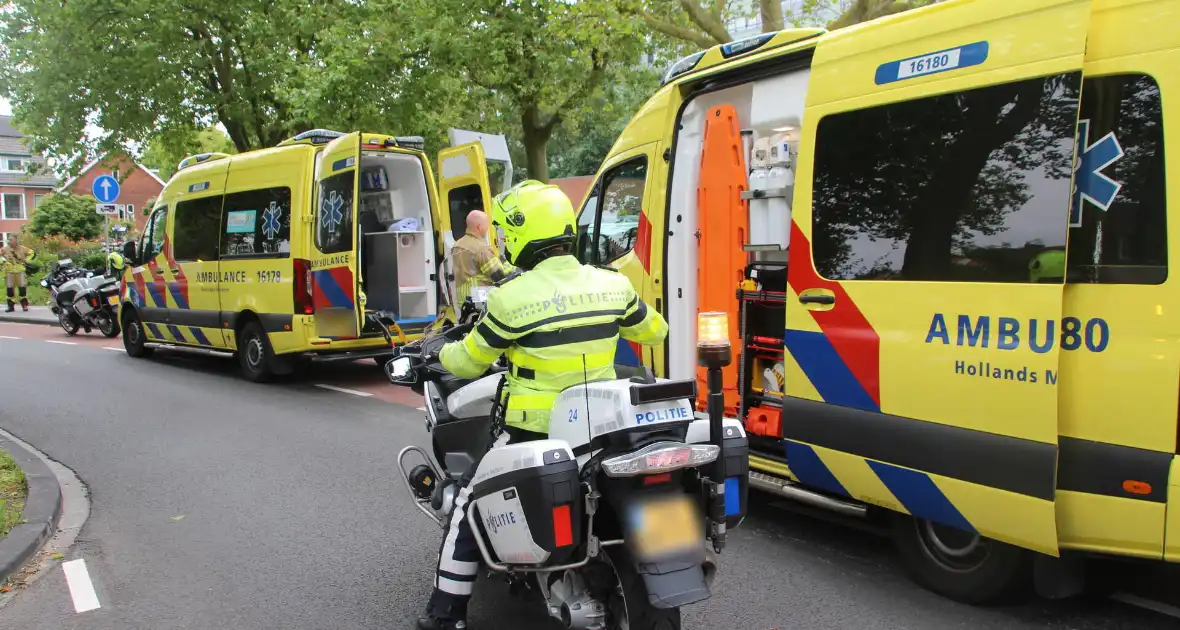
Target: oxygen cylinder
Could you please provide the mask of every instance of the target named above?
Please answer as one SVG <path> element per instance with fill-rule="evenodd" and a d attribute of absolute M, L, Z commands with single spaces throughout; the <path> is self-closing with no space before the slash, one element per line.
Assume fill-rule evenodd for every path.
<path fill-rule="evenodd" d="M 791 218 L 791 210 L 789 204 L 794 182 L 793 173 L 788 166 L 781 163 L 768 170 L 766 178 L 766 187 L 778 193 L 784 189 L 785 196 L 774 196 L 763 200 L 767 205 L 765 227 L 766 231 L 763 240 L 767 243 L 778 244 L 782 249 L 786 249 L 789 241 Z"/>
<path fill-rule="evenodd" d="M 768 222 L 769 216 L 769 199 L 755 197 L 749 201 L 749 243 L 753 245 L 764 244 L 768 242 L 767 237 L 770 226 Z M 750 174 L 749 183 L 750 191 L 766 191 L 769 187 L 769 179 L 770 169 L 764 168 L 757 168 Z"/>

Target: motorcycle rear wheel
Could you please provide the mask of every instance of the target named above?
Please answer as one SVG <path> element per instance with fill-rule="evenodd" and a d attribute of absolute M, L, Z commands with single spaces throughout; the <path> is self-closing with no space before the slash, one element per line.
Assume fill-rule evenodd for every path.
<path fill-rule="evenodd" d="M 604 597 L 609 613 L 609 630 L 681 630 L 681 613 L 678 608 L 668 609 L 658 609 L 651 605 L 643 578 L 637 572 L 634 560 L 625 545 L 616 545 L 603 549 L 606 568 L 600 575 L 613 573 L 614 586 Z"/>
<path fill-rule="evenodd" d="M 67 310 L 63 309 L 58 312 L 58 318 L 59 324 L 69 337 L 76 335 L 80 327 L 80 324 Z"/>
<path fill-rule="evenodd" d="M 120 327 L 114 315 L 110 313 L 101 313 L 97 319 L 97 328 L 105 337 L 110 338 L 117 337 L 120 333 Z"/>

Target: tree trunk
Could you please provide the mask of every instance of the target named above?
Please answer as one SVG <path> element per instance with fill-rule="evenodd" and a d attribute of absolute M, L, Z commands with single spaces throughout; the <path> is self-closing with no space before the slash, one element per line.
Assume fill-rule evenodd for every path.
<path fill-rule="evenodd" d="M 524 108 L 521 119 L 526 161 L 526 168 L 530 179 L 534 179 L 545 183 L 549 183 L 549 175 L 547 159 L 547 148 L 554 126 L 553 122 L 546 124 L 540 122 L 541 117 L 535 105 Z"/>
<path fill-rule="evenodd" d="M 760 11 L 763 33 L 777 32 L 784 29 L 784 21 L 781 0 L 760 0 Z"/>

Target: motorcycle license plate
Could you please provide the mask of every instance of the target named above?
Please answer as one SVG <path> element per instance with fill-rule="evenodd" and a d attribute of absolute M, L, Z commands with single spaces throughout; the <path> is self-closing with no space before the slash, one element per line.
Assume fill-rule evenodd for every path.
<path fill-rule="evenodd" d="M 112 295 L 113 296 L 108 296 L 108 303 L 112 306 L 117 306 L 119 302 L 119 300 L 118 296 Z"/>
<path fill-rule="evenodd" d="M 646 561 L 688 550 L 697 550 L 703 546 L 703 518 L 694 502 L 687 495 L 667 495 L 641 499 L 631 505 L 629 536 L 635 553 Z"/>

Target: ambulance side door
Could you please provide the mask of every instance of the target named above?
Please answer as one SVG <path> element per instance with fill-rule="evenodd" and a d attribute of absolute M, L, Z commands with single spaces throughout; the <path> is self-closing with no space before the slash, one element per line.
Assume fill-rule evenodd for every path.
<path fill-rule="evenodd" d="M 441 237 L 438 243 L 443 256 L 445 277 L 440 278 L 440 282 L 447 282 L 448 296 L 454 296 L 453 268 L 451 264 L 451 251 L 456 241 L 464 236 L 466 229 L 466 218 L 471 211 L 481 210 L 491 216 L 492 190 L 483 146 L 477 141 L 440 150 L 438 157 L 439 176 L 438 181 L 439 202 L 433 218 L 437 232 Z M 495 230 L 489 230 L 488 239 L 494 248 L 500 249 Z"/>
<path fill-rule="evenodd" d="M 1180 208 L 1180 155 L 1164 139 L 1176 117 L 1180 92 L 1180 35 L 1174 26 L 1180 17 L 1180 6 L 1173 2 L 1150 1 L 1135 3 L 1107 3 L 1095 7 L 1084 72 L 1078 134 L 1075 196 L 1071 199 L 1068 265 L 1045 271 L 1066 274 L 1061 350 L 1058 522 L 1062 547 L 1180 561 L 1180 480 L 1177 476 L 1177 384 L 1180 380 L 1180 323 L 1180 274 L 1171 273 L 1179 256 L 1180 222 L 1168 214 L 1171 207 Z M 1120 26 L 1138 24 L 1132 37 Z"/>
<path fill-rule="evenodd" d="M 169 286 L 172 299 L 169 333 L 179 343 L 220 348 L 230 347 L 223 333 L 219 264 L 222 227 L 222 205 L 229 160 L 221 160 L 201 167 L 200 177 L 175 195 L 170 218 L 169 272 L 174 277 Z"/>
<path fill-rule="evenodd" d="M 654 307 L 650 285 L 651 224 L 648 219 L 645 196 L 654 166 L 657 143 L 650 143 L 616 154 L 600 171 L 600 176 L 591 189 L 579 213 L 576 255 L 582 263 L 612 266 L 628 277 L 639 296 Z M 645 363 L 652 366 L 652 356 L 639 345 L 620 338 L 615 361 L 619 365 L 637 366 Z"/>
<path fill-rule="evenodd" d="M 312 262 L 313 289 L 317 334 L 322 337 L 339 340 L 359 338 L 364 314 L 359 285 L 358 189 L 361 134 L 354 132 L 333 140 L 317 156 L 315 175 L 317 191 L 314 236 L 315 251 Z"/>
<path fill-rule="evenodd" d="M 1059 361 L 1063 284 L 1033 282 L 1029 267 L 1039 255 L 1064 251 L 1075 131 L 1090 2 L 1074 0 L 1029 0 L 1019 3 L 982 2 L 935 5 L 921 18 L 888 22 L 858 37 L 834 37 L 817 47 L 804 117 L 790 243 L 785 341 L 787 352 L 783 431 L 788 467 L 804 484 L 913 515 L 916 519 L 1055 555 L 1059 552 L 1055 510 Z M 937 527 L 918 527 L 919 536 L 939 537 Z"/>

